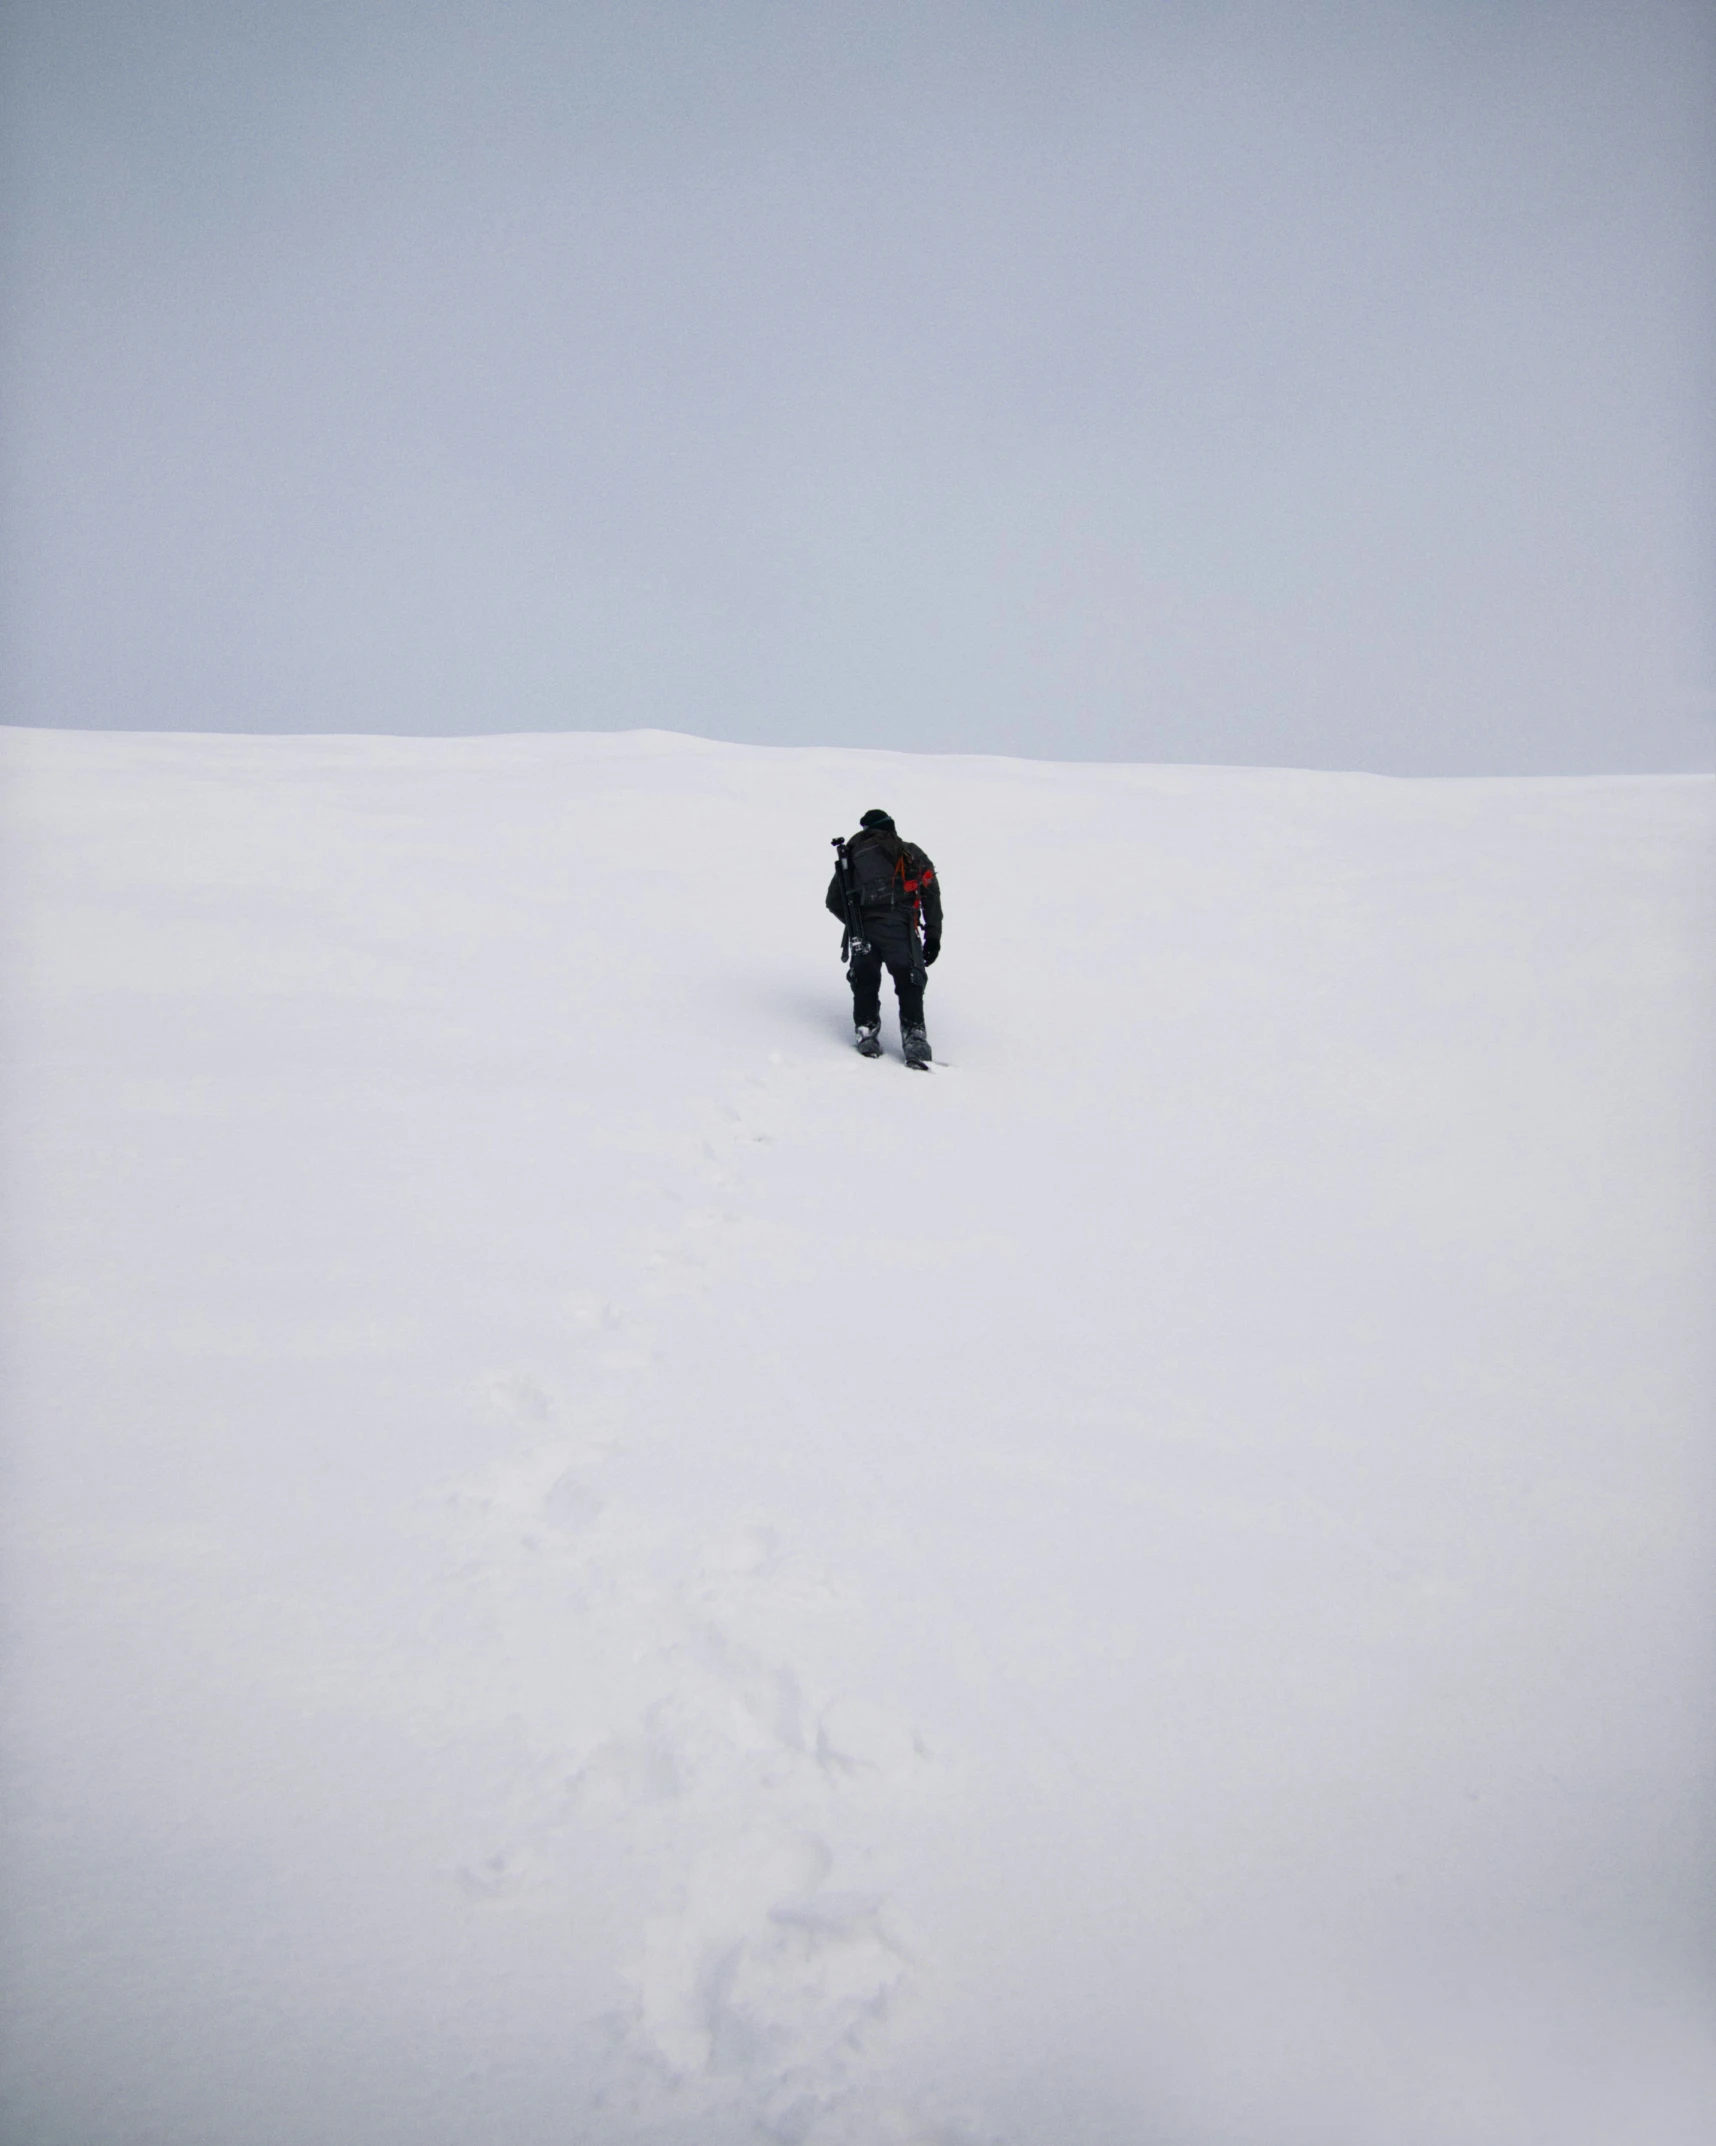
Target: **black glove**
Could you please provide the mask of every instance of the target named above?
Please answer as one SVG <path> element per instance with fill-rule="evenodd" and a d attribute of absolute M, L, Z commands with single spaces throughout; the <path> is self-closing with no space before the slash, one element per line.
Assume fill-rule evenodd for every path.
<path fill-rule="evenodd" d="M 938 957 L 940 950 L 940 942 L 939 938 L 926 939 L 923 949 L 923 960 L 926 967 L 934 963 Z"/>

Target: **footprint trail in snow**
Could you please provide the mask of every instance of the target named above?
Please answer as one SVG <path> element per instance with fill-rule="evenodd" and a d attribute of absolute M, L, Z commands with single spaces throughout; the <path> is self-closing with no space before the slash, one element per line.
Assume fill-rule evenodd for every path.
<path fill-rule="evenodd" d="M 485 1406 L 517 1444 L 493 1466 L 438 1492 L 449 1632 L 483 1654 L 488 1721 L 464 1726 L 495 1737 L 507 1755 L 494 1781 L 490 1828 L 454 1873 L 476 1912 L 577 1917 L 581 1877 L 599 1867 L 623 1899 L 611 2060 L 594 2098 L 647 2127 L 751 2122 L 764 2137 L 792 2142 L 970 2137 L 876 2094 L 893 2032 L 921 1992 L 923 1961 L 890 1896 L 890 1872 L 877 1848 L 946 1792 L 939 1765 L 909 1721 L 870 1694 L 839 1683 L 840 1634 L 864 1618 L 865 1604 L 788 1519 L 762 1512 L 709 1531 L 652 1474 L 649 1429 L 660 1397 L 646 1389 L 684 1301 L 720 1286 L 707 1239 L 739 1224 L 746 1152 L 771 1144 L 751 1114 L 727 1104 L 699 1156 L 679 1230 L 646 1247 L 633 1300 L 581 1296 L 568 1308 L 580 1400 L 569 1403 L 546 1373 L 520 1366 L 486 1380 Z"/>

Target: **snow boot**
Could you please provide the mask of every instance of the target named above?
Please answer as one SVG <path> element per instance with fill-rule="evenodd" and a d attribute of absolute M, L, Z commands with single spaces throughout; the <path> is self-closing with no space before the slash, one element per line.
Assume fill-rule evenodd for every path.
<path fill-rule="evenodd" d="M 856 1047 L 859 1054 L 868 1058 L 878 1058 L 883 1053 L 878 1024 L 860 1027 L 857 1032 Z"/>
<path fill-rule="evenodd" d="M 905 1028 L 902 1032 L 903 1053 L 906 1066 L 915 1069 L 927 1069 L 932 1061 L 932 1051 L 924 1028 Z"/>

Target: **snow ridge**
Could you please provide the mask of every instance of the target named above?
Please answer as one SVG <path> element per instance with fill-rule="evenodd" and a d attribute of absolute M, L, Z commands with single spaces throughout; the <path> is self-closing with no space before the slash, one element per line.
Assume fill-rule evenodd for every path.
<path fill-rule="evenodd" d="M 0 2135 L 28 2146 L 566 2146 L 1540 2146 L 1703 2146 L 1716 2087 L 1708 1875 L 1716 1169 L 1716 782 L 1455 783 L 739 749 L 661 735 L 442 741 L 0 735 L 0 1217 L 7 1732 L 0 1749 L 8 2030 Z M 948 914 L 927 1008 L 941 1079 L 858 1060 L 825 889 L 829 837 L 878 803 L 935 856 Z"/>

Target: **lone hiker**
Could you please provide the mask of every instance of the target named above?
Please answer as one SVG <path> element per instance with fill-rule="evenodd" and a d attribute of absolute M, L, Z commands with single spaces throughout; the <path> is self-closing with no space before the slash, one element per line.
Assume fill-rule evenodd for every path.
<path fill-rule="evenodd" d="M 877 808 L 864 812 L 858 833 L 843 845 L 825 905 L 848 928 L 842 951 L 847 955 L 858 1051 L 868 1058 L 880 1057 L 880 984 L 884 962 L 892 976 L 898 1000 L 904 1058 L 908 1067 L 928 1068 L 932 1056 L 924 1024 L 923 1000 L 928 967 L 939 955 L 942 931 L 941 894 L 932 863 L 923 850 L 899 837 L 892 817 Z"/>

